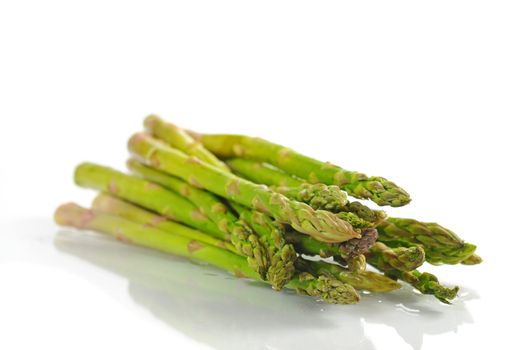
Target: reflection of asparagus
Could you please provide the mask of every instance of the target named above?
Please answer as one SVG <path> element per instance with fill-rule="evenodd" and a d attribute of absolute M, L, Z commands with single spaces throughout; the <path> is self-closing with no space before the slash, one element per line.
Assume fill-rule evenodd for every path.
<path fill-rule="evenodd" d="M 314 275 L 326 275 L 333 276 L 343 282 L 351 285 L 355 288 L 361 290 L 365 290 L 373 292 L 388 292 L 398 289 L 402 286 L 394 280 L 381 274 L 371 271 L 361 271 L 353 272 L 338 265 L 321 261 L 313 261 L 299 258 L 296 264 L 298 269 L 312 273 Z"/>
<path fill-rule="evenodd" d="M 279 221 L 290 224 L 298 231 L 313 236 L 322 241 L 339 242 L 360 236 L 350 224 L 337 218 L 334 214 L 326 211 L 314 210 L 304 203 L 289 200 L 284 196 L 263 187 L 211 166 L 194 157 L 190 157 L 178 150 L 169 147 L 147 135 L 138 133 L 129 140 L 129 149 L 136 155 L 142 158 L 148 165 L 184 179 L 191 184 L 208 190 L 214 193 L 237 203 L 265 212 Z"/>
<path fill-rule="evenodd" d="M 395 280 L 399 279 L 408 283 L 419 291 L 424 294 L 431 294 L 444 303 L 451 303 L 448 301 L 456 297 L 459 287 L 449 288 L 444 286 L 439 283 L 437 277 L 427 272 L 422 273 L 414 269 L 422 264 L 424 257 L 424 251 L 418 246 L 407 248 L 402 247 L 393 249 L 391 253 L 389 248 L 386 246 L 371 250 L 367 256 L 367 262 Z M 405 271 L 396 267 L 403 267 Z"/>
<path fill-rule="evenodd" d="M 69 203 L 59 207 L 55 213 L 55 220 L 58 224 L 101 231 L 109 234 L 120 240 L 178 255 L 187 257 L 202 261 L 226 270 L 238 277 L 250 278 L 259 280 L 259 275 L 250 268 L 244 258 L 219 247 L 209 245 L 200 241 L 179 235 L 174 232 L 170 233 L 154 228 L 129 221 L 119 217 L 85 209 L 73 203 Z M 297 277 L 293 278 L 285 287 L 294 289 L 301 293 L 321 298 L 329 303 L 339 303 L 346 304 L 358 302 L 358 294 L 349 286 L 333 278 L 322 276 L 317 278 L 308 273 L 300 273 Z"/>
<path fill-rule="evenodd" d="M 345 170 L 329 163 L 325 163 L 303 155 L 285 147 L 259 138 L 237 135 L 201 135 L 193 132 L 192 135 L 204 144 L 206 148 L 218 156 L 225 158 L 237 157 L 255 159 L 269 163 L 289 173 L 308 180 L 313 183 L 324 183 L 328 185 L 337 185 L 356 198 L 370 199 L 380 205 L 402 206 L 410 202 L 410 197 L 405 191 L 393 183 L 381 177 L 368 177 L 361 173 Z"/>
<path fill-rule="evenodd" d="M 394 218 L 389 218 L 377 226 L 379 234 L 379 240 L 392 247 L 407 247 L 415 245 L 421 246 L 426 251 L 426 259 L 429 263 L 436 264 L 446 263 L 447 264 L 456 264 L 461 262 L 469 257 L 474 253 L 476 246 L 472 244 L 463 242 L 455 233 L 435 223 L 424 223 L 412 219 Z"/>
<path fill-rule="evenodd" d="M 197 188 L 179 179 L 141 164 L 139 161 L 131 159 L 126 163 L 130 170 L 149 181 L 156 183 L 176 192 L 190 201 L 205 215 L 215 223 L 222 232 L 229 236 L 231 241 L 241 254 L 248 257 L 249 264 L 265 278 L 269 265 L 268 253 L 266 248 L 258 238 L 243 222 L 239 221 L 217 196 Z"/>

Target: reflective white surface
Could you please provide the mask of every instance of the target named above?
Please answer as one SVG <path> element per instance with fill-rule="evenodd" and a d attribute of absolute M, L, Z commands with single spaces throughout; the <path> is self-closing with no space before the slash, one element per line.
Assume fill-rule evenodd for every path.
<path fill-rule="evenodd" d="M 490 299 L 483 300 L 470 284 L 462 285 L 461 296 L 453 305 L 443 305 L 431 297 L 416 294 L 408 287 L 389 294 L 363 295 L 361 303 L 351 306 L 328 305 L 290 292 L 276 293 L 264 284 L 236 279 L 217 269 L 146 249 L 121 243 L 101 234 L 56 228 L 51 222 L 44 220 L 12 222 L 2 234 L 2 244 L 0 248 L 0 271 L 4 271 L 3 290 L 18 290 L 14 300 L 1 299 L 4 321 L 9 321 L 9 310 L 21 312 L 31 329 L 33 314 L 46 305 L 47 321 L 39 327 L 49 331 L 83 319 L 86 313 L 91 325 L 86 337 L 98 337 L 101 330 L 93 326 L 93 321 L 103 324 L 108 320 L 119 320 L 111 334 L 123 345 L 152 344 L 157 340 L 162 348 L 181 343 L 184 348 L 245 349 L 382 349 L 386 346 L 396 349 L 434 349 L 447 345 L 476 344 L 482 341 L 472 337 L 477 333 L 481 340 L 487 336 L 479 332 L 489 318 L 475 319 L 471 309 L 485 308 Z M 29 305 L 38 305 L 35 310 L 23 310 L 27 300 L 23 294 L 32 299 Z M 17 271 L 28 276 L 14 278 L 8 271 Z M 76 284 L 80 276 L 83 288 L 78 290 L 70 286 Z M 59 316 L 70 313 L 72 306 L 79 309 L 69 314 L 70 319 L 64 319 Z M 43 283 L 37 286 L 31 280 L 32 276 Z M 67 296 L 65 302 L 50 295 Z M 9 335 L 0 340 L 0 344 L 9 340 Z M 479 266 L 466 274 L 477 273 Z M 148 331 L 153 324 L 158 328 L 154 331 Z M 49 346 L 55 343 L 57 338 L 51 338 Z M 473 322 L 479 323 L 475 334 Z M 106 296 L 101 303 L 101 290 Z M 90 310 L 99 310 L 93 317 Z M 52 293 L 40 293 L 49 289 Z"/>

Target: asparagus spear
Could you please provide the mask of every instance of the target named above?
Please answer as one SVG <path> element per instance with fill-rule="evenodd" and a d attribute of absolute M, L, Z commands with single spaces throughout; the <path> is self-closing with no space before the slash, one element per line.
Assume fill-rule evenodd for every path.
<path fill-rule="evenodd" d="M 423 264 L 425 260 L 425 252 L 421 247 L 417 246 L 409 247 L 410 248 L 401 247 L 392 249 L 380 242 L 376 242 L 366 254 L 367 262 L 382 270 L 396 269 L 402 271 L 410 271 L 414 270 Z"/>
<path fill-rule="evenodd" d="M 350 284 L 344 283 L 331 276 L 320 275 L 318 277 L 306 272 L 301 272 L 286 285 L 286 288 L 294 288 L 298 293 L 320 298 L 330 304 L 353 304 L 358 302 L 360 298 L 357 292 Z"/>
<path fill-rule="evenodd" d="M 251 210 L 239 205 L 234 205 L 241 217 L 246 221 L 260 234 L 267 237 L 278 247 L 284 247 L 275 253 L 275 256 L 280 257 L 286 254 L 291 254 L 296 252 L 291 245 L 285 243 L 285 238 L 287 231 L 283 225 L 276 222 L 266 215 L 257 211 Z M 356 272 L 364 269 L 366 263 L 363 255 L 358 255 L 362 252 L 356 247 L 364 245 L 364 241 L 372 239 L 370 235 L 367 231 L 360 239 L 356 238 L 340 244 L 342 245 L 339 251 L 340 254 L 345 256 L 348 264 L 348 268 Z M 359 276 L 350 276 L 343 271 L 351 272 L 340 267 L 336 268 L 332 269 L 334 277 L 354 287 L 357 285 L 363 287 L 368 286 L 374 289 L 379 290 L 383 288 L 389 288 L 389 286 L 379 286 L 384 282 L 367 273 Z M 321 275 L 323 270 L 310 269 L 312 270 L 303 269 L 314 275 Z M 309 240 L 315 241 L 312 237 L 298 234 L 295 235 Z M 382 279 L 391 281 L 390 286 L 395 284 L 388 278 L 382 276 Z M 294 269 L 294 263 L 290 265 L 292 272 Z M 372 281 L 366 281 L 367 277 L 372 277 Z M 316 241 L 321 244 L 327 246 L 327 243 Z M 356 249 L 352 252 L 350 247 L 354 247 Z M 372 245 L 369 242 L 366 246 Z M 335 271 L 339 272 L 338 275 Z"/>
<path fill-rule="evenodd" d="M 375 227 L 383 220 L 386 218 L 386 213 L 381 210 L 374 210 L 364 205 L 357 201 L 352 202 L 348 202 L 343 210 L 344 212 L 348 212 L 356 214 L 360 218 L 366 221 L 371 223 Z"/>
<path fill-rule="evenodd" d="M 361 237 L 350 224 L 338 218 L 332 213 L 320 210 L 314 210 L 306 204 L 290 200 L 283 196 L 268 189 L 206 164 L 194 157 L 189 157 L 180 151 L 167 146 L 145 134 L 139 133 L 131 137 L 129 144 L 130 151 L 141 158 L 150 166 L 181 178 L 193 185 L 204 188 L 218 195 L 243 205 L 265 212 L 281 222 L 290 224 L 298 231 L 312 236 L 322 241 L 331 242 L 339 242 L 354 238 Z"/>
<path fill-rule="evenodd" d="M 328 210 L 337 213 L 338 217 L 348 222 L 355 228 L 375 227 L 385 216 L 384 212 L 373 210 L 357 202 L 348 202 L 345 192 L 341 191 L 337 186 L 329 186 L 320 183 L 316 184 L 309 184 L 282 171 L 267 164 L 256 161 L 239 158 L 235 158 L 227 161 L 227 163 L 235 172 L 243 177 L 255 182 L 271 186 L 273 190 L 283 194 L 292 199 L 307 203 L 314 208 Z"/>
<path fill-rule="evenodd" d="M 128 168 L 133 172 L 149 181 L 159 184 L 177 193 L 186 198 L 197 207 L 205 215 L 214 222 L 225 235 L 229 236 L 231 241 L 239 252 L 243 255 L 248 257 L 250 265 L 256 269 L 264 279 L 270 264 L 267 249 L 263 244 L 247 225 L 237 219 L 218 197 L 211 193 L 197 188 L 177 178 L 146 166 L 136 160 L 130 159 L 127 163 Z"/>
<path fill-rule="evenodd" d="M 232 243 L 215 238 L 209 235 L 167 219 L 167 218 L 149 211 L 105 193 L 101 193 L 92 201 L 92 210 L 95 212 L 104 213 L 109 215 L 118 216 L 146 227 L 150 227 L 159 229 L 169 233 L 173 233 L 208 244 L 212 246 L 216 246 L 230 251 L 237 254 L 239 253 Z"/>
<path fill-rule="evenodd" d="M 296 252 L 293 246 L 285 242 L 283 225 L 275 222 L 265 214 L 233 203 L 234 208 L 239 214 L 241 219 L 248 223 L 260 236 L 265 242 L 271 257 L 271 266 L 267 273 L 267 279 L 272 284 L 275 289 L 279 290 L 291 279 L 295 272 L 295 262 L 297 258 Z"/>
<path fill-rule="evenodd" d="M 269 163 L 291 174 L 307 180 L 312 183 L 323 183 L 329 185 L 337 185 L 352 196 L 362 199 L 370 199 L 380 205 L 402 206 L 410 202 L 410 198 L 407 192 L 393 183 L 381 177 L 369 177 L 361 173 L 346 170 L 332 164 L 319 161 L 296 152 L 283 146 L 258 138 L 239 135 L 209 134 L 200 134 L 193 132 L 188 132 L 199 141 L 210 151 L 221 158 L 232 158 L 236 157 L 254 159 Z"/>
<path fill-rule="evenodd" d="M 406 247 L 418 244 L 426 250 L 427 261 L 434 264 L 446 263 L 455 264 L 468 257 L 474 250 L 475 246 L 464 242 L 452 232 L 435 223 L 422 223 L 412 219 L 390 218 L 383 222 L 385 213 L 373 210 L 357 202 L 348 203 L 343 207 L 337 208 L 339 217 L 348 221 L 356 228 L 379 226 L 379 240 L 393 247 Z M 233 158 L 226 162 L 236 172 L 254 181 L 269 185 L 278 185 L 299 186 L 302 181 L 280 170 L 261 162 L 238 158 Z M 466 261 L 467 265 L 472 262 L 477 263 L 478 259 L 474 258 Z"/>
<path fill-rule="evenodd" d="M 74 178 L 77 184 L 82 187 L 86 187 L 109 193 L 113 195 L 141 206 L 164 216 L 172 220 L 180 222 L 205 232 L 219 239 L 230 240 L 229 235 L 222 231 L 211 221 L 204 215 L 194 205 L 184 198 L 177 194 L 154 183 L 122 173 L 107 167 L 91 163 L 82 163 L 76 167 Z"/>
<path fill-rule="evenodd" d="M 254 160 L 241 158 L 231 158 L 226 160 L 226 163 L 234 172 L 251 181 L 271 186 L 272 185 L 291 188 L 298 187 L 307 182 L 303 179 L 295 177 L 278 168 L 266 163 Z"/>
<path fill-rule="evenodd" d="M 457 264 L 468 258 L 474 253 L 476 246 L 470 243 L 466 243 L 453 232 L 435 223 L 426 223 L 417 221 L 413 219 L 395 218 L 388 218 L 387 220 L 380 223 L 377 227 L 379 234 L 379 240 L 392 247 L 420 245 L 425 251 L 427 262 L 436 265 L 443 264 Z"/>
<path fill-rule="evenodd" d="M 392 270 L 389 275 L 390 275 L 394 278 L 399 279 L 411 285 L 416 289 L 423 294 L 429 294 L 434 296 L 443 303 L 450 304 L 450 300 L 455 299 L 459 290 L 458 285 L 451 288 L 446 287 L 440 284 L 436 276 L 427 272 L 419 272 L 418 270 L 406 271 Z"/>
<path fill-rule="evenodd" d="M 249 267 L 244 258 L 219 247 L 211 246 L 194 238 L 184 237 L 179 228 L 168 233 L 159 229 L 143 225 L 115 216 L 83 208 L 73 203 L 61 205 L 55 212 L 55 220 L 59 225 L 70 226 L 83 229 L 90 229 L 110 234 L 119 240 L 156 249 L 168 253 L 197 259 L 231 272 L 238 277 L 245 277 L 259 280 L 259 275 Z M 186 229 L 184 234 L 189 234 Z"/>
<path fill-rule="evenodd" d="M 168 253 L 182 256 L 205 262 L 233 273 L 237 277 L 248 278 L 259 280 L 259 275 L 251 269 L 244 258 L 219 247 L 211 245 L 180 235 L 176 232 L 168 233 L 159 229 L 135 223 L 119 217 L 85 209 L 73 203 L 69 203 L 59 207 L 55 213 L 55 220 L 58 224 L 83 229 L 91 229 L 109 234 L 115 237 L 119 240 L 159 250 Z M 287 288 L 294 289 L 301 293 L 320 298 L 329 303 L 352 304 L 359 300 L 358 294 L 349 286 L 335 279 L 325 276 L 315 277 L 307 273 L 300 273 L 287 284 Z"/>
<path fill-rule="evenodd" d="M 153 135 L 180 150 L 224 171 L 230 172 L 230 168 L 224 163 L 217 158 L 198 142 L 191 137 L 182 129 L 173 124 L 165 122 L 156 116 L 150 115 L 144 121 L 145 126 Z M 264 241 L 270 258 L 270 265 L 265 275 L 266 279 L 270 282 L 274 289 L 278 290 L 282 289 L 286 282 L 289 281 L 294 273 L 294 262 L 296 258 L 296 254 L 292 246 L 277 246 L 268 237 L 264 229 L 263 232 L 258 232 L 262 238 L 261 240 L 249 240 L 261 246 Z M 159 183 L 173 190 L 180 192 L 190 192 L 182 186 L 189 187 L 180 180 L 152 169 L 141 164 L 137 161 L 129 160 L 128 165 L 130 169 L 152 181 Z M 227 222 L 231 223 L 234 222 L 240 224 L 231 213 L 226 210 L 221 210 L 220 214 L 216 210 L 208 215 L 218 226 L 225 222 L 224 215 L 228 216 Z M 189 199 L 195 204 L 200 207 L 205 197 L 214 198 L 216 196 L 200 190 L 193 187 L 192 192 L 198 193 L 196 200 Z M 224 205 L 218 200 L 219 205 Z M 238 225 L 244 228 L 245 225 Z M 218 217 L 217 221 L 214 217 Z"/>
<path fill-rule="evenodd" d="M 265 242 L 271 258 L 271 265 L 267 271 L 266 279 L 270 282 L 274 289 L 279 290 L 289 281 L 295 272 L 294 265 L 296 258 L 296 253 L 292 245 L 285 244 L 284 240 L 279 238 L 276 232 L 271 226 L 259 225 L 257 232 Z M 186 153 L 195 156 L 204 162 L 217 167 L 222 170 L 230 172 L 229 168 L 226 164 L 219 160 L 202 145 L 191 137 L 183 130 L 172 124 L 165 122 L 156 116 L 150 115 L 145 120 L 145 126 L 153 135 Z M 157 182 L 171 189 L 181 192 L 181 181 L 163 174 L 153 169 L 140 164 L 138 161 L 130 160 L 127 167 L 152 181 Z M 199 207 L 202 196 L 198 196 L 197 201 L 190 200 Z M 249 218 L 246 211 L 242 216 L 246 222 Z M 302 194 L 305 197 L 309 195 L 305 190 Z M 208 216 L 214 221 L 214 214 Z M 316 201 L 315 195 L 312 195 L 312 200 Z M 229 221 L 234 221 L 234 218 L 229 218 Z M 260 213 L 262 217 L 266 214 Z M 200 191 L 194 188 L 194 191 Z M 255 226 L 253 221 L 253 228 L 253 230 Z"/>
<path fill-rule="evenodd" d="M 397 281 L 378 273 L 371 271 L 363 271 L 353 272 L 338 265 L 329 263 L 322 261 L 313 261 L 300 258 L 297 261 L 296 265 L 299 270 L 309 272 L 314 275 L 321 275 L 332 276 L 338 279 L 344 283 L 352 285 L 356 289 L 374 292 L 389 292 L 400 288 L 402 286 Z"/>
<path fill-rule="evenodd" d="M 316 184 L 309 184 L 302 180 L 295 178 L 280 170 L 263 163 L 239 158 L 235 158 L 227 161 L 228 166 L 233 169 L 235 173 L 253 182 L 268 185 L 275 191 L 282 194 L 291 199 L 307 203 L 315 209 L 321 209 L 335 212 L 345 207 L 347 200 L 347 195 L 337 186 L 329 186 L 320 183 Z"/>
<path fill-rule="evenodd" d="M 144 123 L 145 128 L 155 137 L 166 142 L 172 146 L 183 151 L 185 153 L 196 157 L 206 163 L 228 172 L 230 171 L 227 165 L 218 159 L 199 142 L 196 141 L 182 129 L 173 124 L 163 120 L 157 116 L 152 114 L 145 118 Z"/>
<path fill-rule="evenodd" d="M 423 250 L 418 246 L 408 248 L 400 248 L 394 249 L 392 253 L 388 255 L 380 250 L 371 250 L 367 256 L 367 262 L 379 270 L 383 272 L 389 277 L 395 280 L 401 280 L 411 285 L 423 294 L 429 294 L 433 295 L 439 300 L 444 303 L 448 303 L 456 297 L 459 287 L 448 288 L 440 284 L 436 276 L 426 272 L 422 273 L 417 270 L 411 269 L 413 266 L 417 267 L 422 261 Z M 396 268 L 403 266 L 404 270 Z M 415 249 L 422 251 L 417 253 Z"/>

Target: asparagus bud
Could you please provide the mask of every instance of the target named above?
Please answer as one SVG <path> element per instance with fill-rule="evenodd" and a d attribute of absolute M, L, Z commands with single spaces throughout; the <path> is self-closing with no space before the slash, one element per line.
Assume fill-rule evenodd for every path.
<path fill-rule="evenodd" d="M 435 223 L 424 223 L 413 219 L 395 218 L 388 218 L 377 226 L 380 241 L 392 247 L 407 247 L 415 245 L 421 246 L 426 251 L 426 259 L 429 263 L 437 265 L 442 263 L 451 264 L 457 264 L 466 259 L 474 253 L 476 246 L 470 243 L 466 243 L 453 232 Z"/>

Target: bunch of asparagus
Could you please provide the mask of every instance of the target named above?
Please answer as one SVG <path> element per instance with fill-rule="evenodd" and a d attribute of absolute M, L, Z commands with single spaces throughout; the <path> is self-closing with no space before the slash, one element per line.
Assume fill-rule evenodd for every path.
<path fill-rule="evenodd" d="M 434 275 L 416 270 L 426 261 L 432 264 L 478 264 L 482 259 L 474 253 L 477 246 L 465 242 L 451 231 L 435 223 L 427 223 L 409 219 L 387 217 L 384 211 L 372 209 L 357 201 L 350 201 L 348 196 L 372 201 L 381 206 L 402 207 L 410 202 L 410 197 L 402 188 L 382 177 L 371 177 L 311 158 L 265 140 L 246 136 L 201 134 L 180 128 L 151 114 L 144 121 L 146 132 L 137 133 L 129 139 L 128 147 L 132 156 L 127 163 L 131 175 L 93 163 L 82 163 L 75 169 L 75 182 L 80 186 L 101 191 L 89 209 L 70 203 L 62 205 L 56 210 L 55 219 L 58 224 L 103 232 L 114 236 L 119 240 L 199 260 L 226 270 L 237 276 L 266 282 L 276 290 L 286 288 L 321 299 L 329 303 L 350 304 L 360 301 L 358 290 L 373 292 L 389 292 L 401 287 L 399 281 L 407 283 L 423 294 L 431 294 L 446 304 L 457 296 L 458 287 L 449 288 L 441 284 Z"/>

